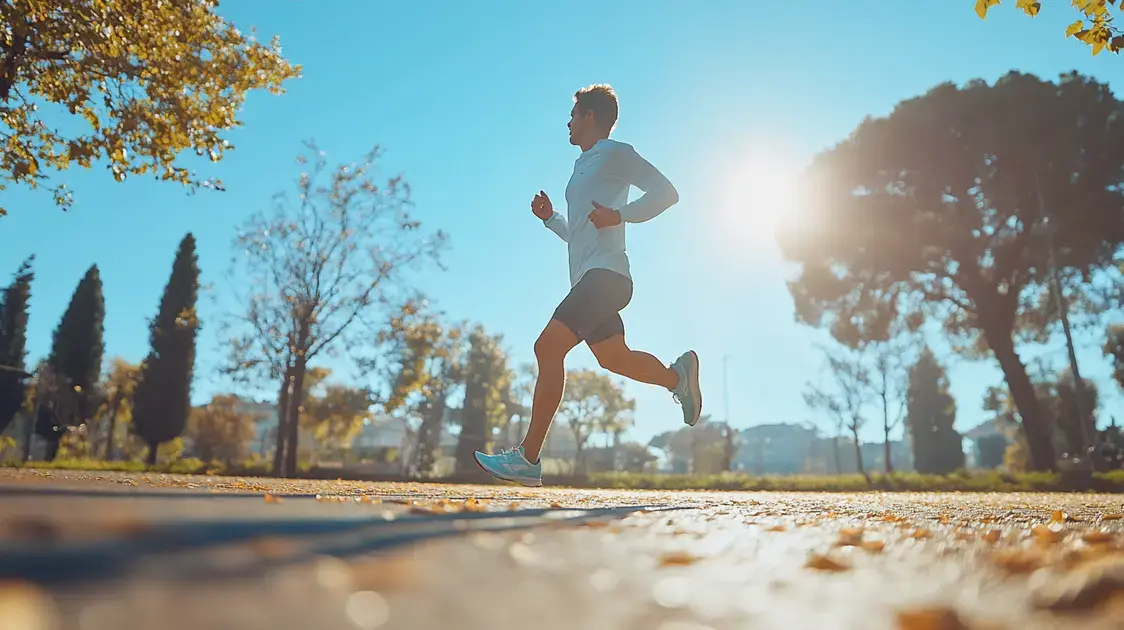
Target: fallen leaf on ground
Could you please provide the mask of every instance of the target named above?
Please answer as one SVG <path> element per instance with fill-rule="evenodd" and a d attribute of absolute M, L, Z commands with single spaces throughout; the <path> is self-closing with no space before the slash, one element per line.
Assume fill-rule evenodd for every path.
<path fill-rule="evenodd" d="M 1031 533 L 1038 542 L 1044 544 L 1052 544 L 1060 542 L 1064 537 L 1064 532 L 1045 525 L 1040 524 L 1031 529 Z"/>
<path fill-rule="evenodd" d="M 1023 574 L 1032 572 L 1043 565 L 1043 559 L 1041 555 L 1027 550 L 1012 550 L 997 553 L 991 557 L 993 562 L 1002 569 L 1011 574 Z"/>
<path fill-rule="evenodd" d="M 868 552 L 877 553 L 881 553 L 885 547 L 885 541 L 879 540 L 866 540 L 861 543 L 861 547 Z"/>
<path fill-rule="evenodd" d="M 933 607 L 897 612 L 896 619 L 898 630 L 969 630 L 969 627 L 955 610 L 947 607 Z"/>
<path fill-rule="evenodd" d="M 840 572 L 850 570 L 850 566 L 832 558 L 821 554 L 811 554 L 808 559 L 805 566 L 812 569 L 831 572 Z"/>
<path fill-rule="evenodd" d="M 1088 532 L 1082 535 L 1082 539 L 1085 543 L 1096 545 L 1110 543 L 1115 540 L 1115 535 L 1110 532 L 1102 530 Z"/>
<path fill-rule="evenodd" d="M 271 494 L 267 492 L 264 495 L 264 499 L 266 503 L 281 503 L 282 499 Z"/>
<path fill-rule="evenodd" d="M 672 551 L 662 555 L 659 561 L 659 566 L 663 567 L 668 566 L 684 566 L 693 564 L 702 559 L 684 551 Z"/>

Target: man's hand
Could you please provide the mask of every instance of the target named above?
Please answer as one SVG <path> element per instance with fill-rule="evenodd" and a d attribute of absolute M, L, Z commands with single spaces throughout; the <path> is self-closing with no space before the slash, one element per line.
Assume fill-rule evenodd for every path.
<path fill-rule="evenodd" d="M 589 220 L 599 229 L 618 225 L 622 223 L 622 219 L 619 212 L 615 209 L 600 204 L 595 201 L 591 203 L 595 209 L 589 214 Z"/>
<path fill-rule="evenodd" d="M 553 211 L 552 203 L 546 193 L 540 190 L 538 194 L 536 194 L 531 203 L 531 208 L 534 215 L 544 222 L 551 218 Z"/>

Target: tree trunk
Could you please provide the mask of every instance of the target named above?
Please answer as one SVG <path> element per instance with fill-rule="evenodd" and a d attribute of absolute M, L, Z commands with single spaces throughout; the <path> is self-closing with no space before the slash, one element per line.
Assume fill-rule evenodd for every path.
<path fill-rule="evenodd" d="M 433 476 L 436 454 L 439 448 L 444 414 L 446 405 L 444 392 L 435 392 L 431 400 L 427 401 L 425 411 L 419 431 L 418 446 L 415 456 L 415 468 L 422 477 Z"/>
<path fill-rule="evenodd" d="M 292 376 L 292 368 L 287 366 L 283 376 L 278 398 L 277 409 L 277 424 L 273 462 L 273 475 L 278 478 L 283 474 L 286 428 L 288 417 L 289 387 Z"/>
<path fill-rule="evenodd" d="M 851 427 L 851 431 L 853 438 L 856 457 L 856 463 L 858 471 L 866 480 L 869 486 L 872 483 L 869 475 L 865 469 L 858 432 L 858 425 L 856 424 Z"/>
<path fill-rule="evenodd" d="M 60 439 L 47 439 L 45 452 L 44 461 L 51 462 L 55 460 L 60 446 Z"/>
<path fill-rule="evenodd" d="M 888 401 L 884 392 L 882 396 L 884 420 L 884 471 L 887 476 L 893 472 L 892 451 L 890 437 L 890 425 L 888 409 Z"/>
<path fill-rule="evenodd" d="M 1010 335 L 990 334 L 985 328 L 985 337 L 989 346 L 997 358 L 1021 419 L 1027 442 L 1031 469 L 1037 471 L 1051 471 L 1056 469 L 1056 458 L 1051 429 L 1046 413 L 1037 397 L 1032 383 L 1025 367 L 1014 348 Z"/>
<path fill-rule="evenodd" d="M 832 445 L 836 470 L 838 475 L 843 475 L 841 456 L 839 441 L 839 436 L 835 434 L 832 438 Z"/>
<path fill-rule="evenodd" d="M 121 402 L 119 396 L 115 396 L 110 412 L 108 424 L 107 433 L 103 455 L 104 461 L 112 461 L 113 452 L 115 443 L 115 435 L 117 415 L 119 411 L 120 403 Z"/>
<path fill-rule="evenodd" d="M 293 388 L 288 403 L 285 444 L 284 477 L 295 477 L 297 472 L 299 439 L 299 415 L 303 399 L 303 383 L 307 367 L 304 357 L 298 357 L 294 370 Z"/>
<path fill-rule="evenodd" d="M 158 451 L 159 443 L 150 443 L 148 446 L 148 450 L 146 458 L 146 465 L 150 468 L 156 466 L 158 459 Z"/>

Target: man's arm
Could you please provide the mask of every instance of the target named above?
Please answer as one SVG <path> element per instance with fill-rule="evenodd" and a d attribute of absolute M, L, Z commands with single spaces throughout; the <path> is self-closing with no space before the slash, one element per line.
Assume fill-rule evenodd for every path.
<path fill-rule="evenodd" d="M 678 192 L 667 178 L 650 163 L 638 154 L 631 145 L 620 145 L 613 155 L 613 170 L 621 177 L 644 192 L 640 198 L 618 209 L 623 222 L 636 223 L 645 222 L 657 216 L 679 201 Z"/>
<path fill-rule="evenodd" d="M 564 242 L 568 242 L 568 224 L 566 218 L 557 212 L 553 212 L 552 216 L 544 222 L 544 225 L 560 237 Z"/>

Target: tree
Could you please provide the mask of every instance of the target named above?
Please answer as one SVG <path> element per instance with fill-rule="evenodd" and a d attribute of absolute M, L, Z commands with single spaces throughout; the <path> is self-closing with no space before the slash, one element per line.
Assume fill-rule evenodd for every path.
<path fill-rule="evenodd" d="M 102 452 L 102 458 L 108 461 L 115 459 L 119 440 L 119 426 L 131 427 L 133 416 L 133 397 L 140 374 L 140 366 L 129 363 L 117 356 L 112 362 L 110 369 L 102 385 L 103 404 L 98 416 L 106 417 L 105 441 Z M 125 435 L 123 439 L 127 439 L 129 431 L 124 431 Z"/>
<path fill-rule="evenodd" d="M 103 334 L 105 310 L 100 275 L 97 266 L 93 264 L 79 283 L 54 333 L 52 348 L 48 358 L 56 383 L 56 393 L 73 399 L 73 404 L 65 404 L 67 412 L 58 416 L 63 425 L 73 425 L 87 418 L 90 410 L 91 394 L 99 380 L 104 350 Z"/>
<path fill-rule="evenodd" d="M 231 372 L 247 380 L 264 377 L 278 382 L 279 424 L 274 473 L 288 476 L 296 471 L 298 431 L 295 413 L 302 403 L 303 380 L 310 361 L 322 354 L 334 355 L 341 349 L 357 350 L 375 345 L 360 337 L 369 316 L 391 302 L 406 270 L 425 260 L 436 260 L 445 241 L 443 233 L 425 234 L 410 212 L 409 186 L 398 176 L 379 186 L 374 177 L 379 150 L 370 151 L 360 164 L 340 165 L 329 172 L 325 155 L 310 142 L 306 145 L 312 156 L 299 155 L 298 164 L 311 164 L 311 170 L 301 173 L 296 185 L 296 200 L 281 192 L 274 197 L 272 214 L 256 213 L 244 225 L 234 244 L 236 256 L 232 271 L 242 288 L 243 315 L 223 335 L 231 339 Z"/>
<path fill-rule="evenodd" d="M 1113 24 L 1115 15 L 1111 12 L 1118 8 L 1117 0 L 1073 0 L 1072 5 L 1081 14 L 1081 18 L 1071 23 L 1066 30 L 1066 37 L 1073 37 L 1089 46 L 1094 56 L 1106 49 L 1117 54 L 1124 48 L 1124 34 Z M 1031 17 L 1037 17 L 1043 4 L 1036 0 L 1016 0 L 1016 7 Z M 1001 3 L 1000 0 L 976 0 L 975 9 L 977 14 L 981 19 L 985 19 L 990 8 Z"/>
<path fill-rule="evenodd" d="M 215 395 L 207 405 L 192 408 L 186 430 L 186 437 L 190 439 L 192 451 L 196 457 L 207 462 L 220 462 L 227 465 L 240 461 L 245 456 L 245 445 L 254 438 L 254 430 L 256 423 L 262 419 L 263 415 L 245 411 L 241 399 L 233 395 Z"/>
<path fill-rule="evenodd" d="M 1124 225 L 1119 215 L 1124 193 L 1118 179 L 1124 160 L 1124 117 L 1108 86 L 1073 73 L 1054 83 L 1011 72 L 992 85 L 976 80 L 963 88 L 943 83 L 922 96 L 900 103 L 888 117 L 865 120 L 847 140 L 816 157 L 807 174 L 805 214 L 778 236 L 786 258 L 801 265 L 801 275 L 789 285 L 800 321 L 830 327 L 835 338 L 853 346 L 883 338 L 895 322 L 915 331 L 928 316 L 940 322 L 964 356 L 995 355 L 1012 392 L 1036 470 L 1056 466 L 1046 419 L 1015 341 L 1045 341 L 1058 319 L 1048 291 L 1054 273 L 1043 236 L 1051 232 L 1065 298 L 1089 313 L 1104 312 L 1095 290 L 1124 242 Z"/>
<path fill-rule="evenodd" d="M 1099 392 L 1096 383 L 1086 378 L 1082 378 L 1081 398 L 1079 402 L 1074 375 L 1069 369 L 1064 369 L 1052 382 L 1045 384 L 1048 389 L 1041 398 L 1048 400 L 1048 405 L 1059 441 L 1065 449 L 1062 453 L 1063 457 L 1075 457 L 1086 458 L 1090 456 L 1090 450 L 1095 446 L 1096 430 L 1096 417 L 1099 404 Z"/>
<path fill-rule="evenodd" d="M 25 369 L 26 351 L 26 334 L 28 322 L 28 308 L 30 296 L 30 285 L 34 278 L 32 267 L 35 256 L 31 256 L 20 265 L 11 284 L 5 289 L 0 297 L 0 365 L 14 370 L 0 373 L 0 435 L 4 432 L 23 406 L 25 398 L 25 381 L 22 373 Z"/>
<path fill-rule="evenodd" d="M 156 465 L 159 445 L 181 436 L 186 426 L 191 407 L 190 399 L 195 357 L 195 343 L 200 323 L 196 310 L 199 285 L 199 274 L 194 236 L 189 233 L 181 240 L 173 265 L 171 275 L 162 297 L 157 316 L 150 324 L 150 352 L 142 363 L 133 398 L 133 430 L 149 447 L 147 464 Z"/>
<path fill-rule="evenodd" d="M 464 367 L 465 382 L 464 401 L 461 412 L 461 429 L 455 453 L 457 473 L 464 474 L 477 469 L 473 452 L 487 450 L 494 428 L 504 425 L 510 416 L 508 404 L 511 398 L 510 390 L 514 376 L 508 366 L 507 356 L 502 347 L 502 336 L 489 334 L 482 326 L 476 325 L 468 335 L 468 346 Z"/>
<path fill-rule="evenodd" d="M 872 364 L 867 381 L 870 387 L 872 396 L 877 399 L 882 415 L 884 472 L 889 475 L 893 470 L 891 441 L 890 434 L 902 421 L 905 415 L 908 389 L 908 376 L 904 359 L 908 348 L 901 337 L 896 335 L 884 342 L 869 344 L 868 349 L 872 357 Z"/>
<path fill-rule="evenodd" d="M 388 415 L 401 417 L 408 434 L 417 436 L 409 464 L 415 474 L 424 476 L 433 474 L 450 393 L 464 377 L 463 326 L 445 326 L 439 315 L 423 310 L 420 302 L 411 302 L 391 318 L 380 339 L 387 352 L 390 390 L 383 404 L 384 410 Z M 420 418 L 420 423 L 411 422 L 411 418 Z"/>
<path fill-rule="evenodd" d="M 202 180 L 175 160 L 187 149 L 218 162 L 231 146 L 221 135 L 240 125 L 236 117 L 248 91 L 263 89 L 280 95 L 282 82 L 301 74 L 283 58 L 277 38 L 264 45 L 215 14 L 218 0 L 177 0 L 154 3 L 138 0 L 80 0 L 64 3 L 0 2 L 0 124 L 7 128 L 0 156 L 0 191 L 13 183 L 35 188 L 49 180 L 49 170 L 63 170 L 73 165 L 88 168 L 103 161 L 118 182 L 130 175 L 150 174 L 191 187 L 222 188 L 218 180 Z M 52 188 L 56 203 L 67 209 L 72 197 L 63 184 Z M 77 124 L 59 125 L 52 115 L 72 117 Z"/>
<path fill-rule="evenodd" d="M 374 402 L 372 392 L 364 387 L 355 387 L 327 382 L 333 372 L 325 368 L 310 368 L 304 380 L 305 389 L 300 415 L 300 426 L 311 432 L 316 443 L 323 450 L 337 455 L 347 450 L 365 422 L 374 418 L 371 409 Z"/>
<path fill-rule="evenodd" d="M 865 423 L 864 408 L 870 401 L 872 382 L 868 367 L 863 363 L 861 355 L 856 355 L 845 351 L 832 351 L 824 348 L 825 366 L 834 382 L 834 387 L 842 417 L 852 436 L 858 470 L 869 482 L 870 478 L 864 466 L 859 433 Z"/>
<path fill-rule="evenodd" d="M 1118 324 L 1109 327 L 1107 332 L 1105 345 L 1103 346 L 1104 355 L 1110 359 L 1113 367 L 1113 379 L 1120 388 L 1124 391 L 1124 324 Z"/>
<path fill-rule="evenodd" d="M 938 363 L 931 350 L 925 348 L 910 371 L 906 421 L 912 443 L 915 471 L 924 474 L 946 474 L 964 467 L 965 463 L 961 436 L 954 428 L 956 409 L 956 402 L 948 392 L 949 386 L 944 368 Z"/>
<path fill-rule="evenodd" d="M 629 421 L 629 413 L 635 410 L 635 402 L 625 396 L 622 387 L 608 375 L 592 370 L 567 370 L 566 386 L 557 417 L 566 423 L 573 435 L 575 444 L 575 471 L 583 474 L 585 470 L 584 448 L 592 434 Z"/>

